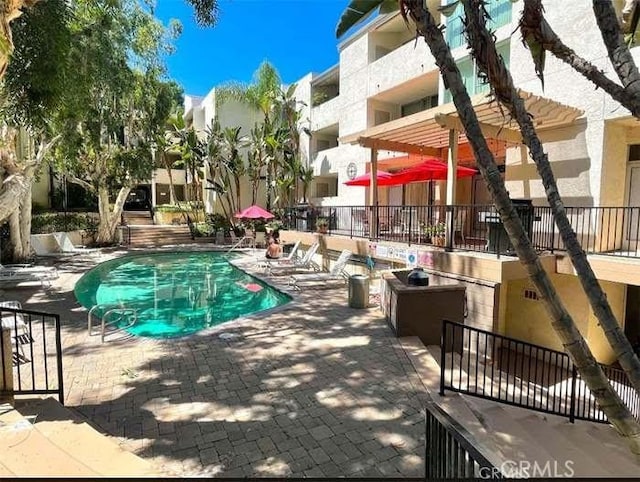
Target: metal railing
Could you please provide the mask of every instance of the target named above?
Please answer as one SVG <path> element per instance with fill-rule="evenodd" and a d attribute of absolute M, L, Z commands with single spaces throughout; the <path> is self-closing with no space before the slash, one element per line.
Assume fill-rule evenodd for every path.
<path fill-rule="evenodd" d="M 503 478 L 500 472 L 475 446 L 473 441 L 450 416 L 434 403 L 430 401 L 426 406 L 425 417 L 426 426 L 425 439 L 425 479 L 428 480 L 453 478 L 457 479 L 464 478 Z"/>
<path fill-rule="evenodd" d="M 309 209 L 288 209 L 283 220 L 286 228 L 301 231 L 315 231 L 318 219 L 323 218 L 328 220 L 328 234 L 333 234 L 382 241 L 392 241 L 440 247 L 444 247 L 444 234 L 448 227 L 452 234 L 451 249 L 489 253 L 499 256 L 515 254 L 496 208 L 492 205 L 414 205 L 398 206 L 382 205 L 375 208 L 370 206 L 322 206 Z M 584 251 L 588 254 L 640 258 L 640 207 L 565 207 L 566 214 Z M 565 248 L 555 223 L 551 208 L 533 206 L 522 201 L 514 200 L 520 218 L 535 250 L 554 252 Z"/>
<path fill-rule="evenodd" d="M 0 330 L 0 361 L 2 366 L 0 390 L 4 396 L 52 394 L 57 395 L 60 403 L 64 404 L 64 394 L 62 360 L 62 351 L 59 315 L 29 310 L 0 307 L 0 318 L 2 322 Z"/>
<path fill-rule="evenodd" d="M 567 417 L 572 422 L 576 419 L 607 423 L 606 415 L 601 410 L 567 354 L 513 338 L 450 321 L 444 321 L 442 327 L 440 372 L 440 394 L 444 395 L 446 390 L 454 391 L 532 410 Z M 636 418 L 640 420 L 640 398 L 631 385 L 623 371 L 607 366 L 602 366 L 612 385 Z"/>

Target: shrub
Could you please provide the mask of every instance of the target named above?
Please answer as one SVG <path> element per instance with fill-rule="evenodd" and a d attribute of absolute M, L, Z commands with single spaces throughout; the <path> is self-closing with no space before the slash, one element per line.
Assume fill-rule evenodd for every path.
<path fill-rule="evenodd" d="M 36 214 L 32 216 L 31 234 L 45 234 L 64 231 L 84 230 L 88 232 L 95 232 L 97 228 L 98 220 L 94 214 L 90 213 L 70 213 L 48 212 L 49 213 Z"/>

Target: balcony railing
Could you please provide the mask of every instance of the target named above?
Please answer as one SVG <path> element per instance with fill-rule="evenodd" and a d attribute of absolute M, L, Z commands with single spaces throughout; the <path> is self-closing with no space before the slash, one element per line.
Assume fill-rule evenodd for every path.
<path fill-rule="evenodd" d="M 487 10 L 490 20 L 487 25 L 490 29 L 494 30 L 511 22 L 512 4 L 512 0 L 488 0 L 485 7 Z M 458 5 L 456 12 L 447 20 L 446 31 L 446 40 L 451 49 L 460 47 L 466 44 L 466 39 L 464 35 L 464 31 L 463 18 L 464 14 L 462 5 Z"/>
<path fill-rule="evenodd" d="M 515 254 L 499 215 L 494 205 L 439 205 L 385 206 L 374 208 L 370 206 L 323 206 L 308 210 L 289 209 L 285 220 L 286 228 L 302 231 L 315 231 L 317 219 L 323 217 L 329 220 L 328 233 L 356 238 L 366 238 L 379 241 L 391 241 L 495 254 L 499 256 Z M 640 207 L 566 207 L 566 214 L 584 251 L 589 254 L 638 258 L 640 254 Z M 563 250 L 564 246 L 549 207 L 536 207 L 520 202 L 516 207 L 534 248 L 541 252 Z M 445 234 L 448 230 L 451 234 L 449 246 L 445 246 Z"/>

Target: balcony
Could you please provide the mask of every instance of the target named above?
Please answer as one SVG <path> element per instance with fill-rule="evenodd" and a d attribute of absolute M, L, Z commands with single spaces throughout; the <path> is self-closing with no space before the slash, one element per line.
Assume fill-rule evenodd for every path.
<path fill-rule="evenodd" d="M 344 236 L 444 248 L 448 242 L 451 250 L 478 252 L 498 256 L 516 256 L 494 205 L 423 205 L 419 206 L 380 206 L 375 210 L 368 206 L 346 206 L 318 207 L 316 216 L 330 219 L 329 233 Z M 567 215 L 583 249 L 587 254 L 621 258 L 640 258 L 640 207 L 566 207 Z M 564 247 L 549 207 L 535 207 L 521 204 L 516 206 L 534 248 L 540 252 L 552 252 L 563 251 Z M 451 241 L 445 241 L 445 232 L 451 232 Z M 306 222 L 309 231 L 314 229 L 314 224 Z M 295 219 L 291 219 L 291 227 L 297 226 Z M 447 217 L 451 225 L 447 227 Z"/>
<path fill-rule="evenodd" d="M 401 46 L 370 64 L 368 73 L 369 83 L 369 95 L 372 96 L 397 86 L 415 78 L 428 73 L 436 69 L 435 61 L 429 50 L 428 45 L 424 42 L 416 42 L 412 39 Z"/>
<path fill-rule="evenodd" d="M 312 129 L 314 132 L 339 123 L 339 113 L 341 98 L 339 95 L 311 108 L 311 113 Z"/>
<path fill-rule="evenodd" d="M 494 31 L 505 25 L 510 24 L 512 16 L 512 4 L 511 0 L 494 0 L 486 3 L 486 7 L 490 20 L 487 24 L 488 28 Z M 458 5 L 456 13 L 448 19 L 445 32 L 447 43 L 452 50 L 466 45 L 466 39 L 464 34 L 463 15 L 463 9 L 462 5 Z"/>

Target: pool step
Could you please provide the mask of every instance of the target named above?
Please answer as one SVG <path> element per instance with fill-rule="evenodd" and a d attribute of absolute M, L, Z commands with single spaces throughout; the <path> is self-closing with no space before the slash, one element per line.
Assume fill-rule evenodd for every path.
<path fill-rule="evenodd" d="M 130 245 L 135 247 L 144 246 L 155 246 L 181 244 L 188 244 L 193 243 L 188 225 L 167 226 L 163 225 L 150 225 L 148 226 L 130 226 L 131 237 L 131 241 Z"/>

